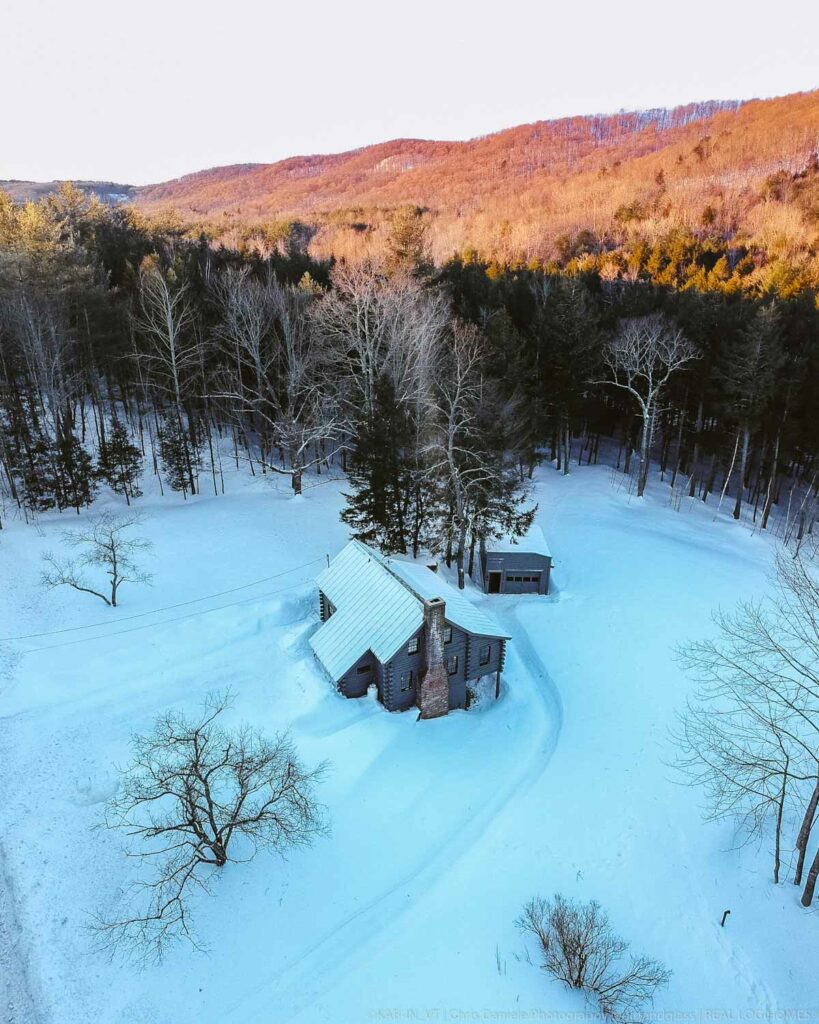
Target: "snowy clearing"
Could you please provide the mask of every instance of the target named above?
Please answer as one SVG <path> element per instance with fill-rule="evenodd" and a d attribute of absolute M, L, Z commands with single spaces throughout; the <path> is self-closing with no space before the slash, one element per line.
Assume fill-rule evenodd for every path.
<path fill-rule="evenodd" d="M 488 597 L 471 587 L 470 598 L 490 610 L 512 636 L 501 701 L 423 723 L 414 712 L 390 715 L 371 698 L 347 702 L 320 673 L 306 640 L 319 621 L 312 579 L 348 537 L 338 518 L 344 484 L 318 477 L 300 499 L 263 481 L 233 477 L 223 498 L 146 497 L 144 534 L 154 542 L 154 587 L 124 588 L 118 609 L 65 589 L 46 593 L 38 584 L 40 558 L 79 517 L 44 515 L 37 530 L 14 522 L 0 536 L 0 637 L 71 631 L 0 644 L 0 779 L 3 795 L 0 869 L 0 999 L 10 1021 L 42 1024 L 228 1022 L 353 1022 L 377 1019 L 473 1019 L 471 1015 L 584 1010 L 583 1000 L 530 965 L 514 922 L 526 900 L 536 894 L 598 899 L 635 950 L 660 959 L 675 972 L 655 1009 L 671 1013 L 768 1011 L 810 1007 L 818 996 L 812 955 L 818 921 L 800 910 L 795 886 L 770 884 L 767 850 L 735 849 L 730 829 L 700 821 L 701 794 L 672 782 L 667 731 L 691 684 L 674 662 L 674 644 L 709 631 L 711 609 L 764 593 L 772 546 L 767 539 L 697 503 L 675 514 L 659 484 L 640 503 L 614 487 L 609 469 L 585 466 L 564 478 L 547 466 L 536 474 L 537 513 L 555 558 L 551 596 Z M 333 834 L 284 862 L 267 855 L 227 868 L 212 898 L 197 903 L 195 921 L 208 955 L 179 944 L 162 964 L 140 971 L 95 954 L 86 928 L 89 914 L 110 903 L 132 869 L 113 834 L 91 830 L 117 783 L 116 765 L 127 761 L 129 736 L 171 705 L 193 711 L 206 691 L 227 687 L 237 694 L 230 720 L 247 720 L 270 732 L 289 728 L 307 764 L 327 759 L 332 767 L 319 795 L 328 808 Z"/>

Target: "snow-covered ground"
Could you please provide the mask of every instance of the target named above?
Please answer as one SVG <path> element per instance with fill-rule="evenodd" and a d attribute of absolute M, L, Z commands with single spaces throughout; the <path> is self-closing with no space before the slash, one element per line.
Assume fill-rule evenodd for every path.
<path fill-rule="evenodd" d="M 232 478 L 227 495 L 189 500 L 151 495 L 140 502 L 148 516 L 143 532 L 154 542 L 154 587 L 124 588 L 119 610 L 67 590 L 46 592 L 38 585 L 40 555 L 78 520 L 72 515 L 42 517 L 38 530 L 13 522 L 0 535 L 0 637 L 70 630 L 0 645 L 0 1018 L 27 1024 L 162 1024 L 400 1020 L 545 1019 L 550 1011 L 583 1012 L 583 1001 L 531 965 L 514 922 L 524 902 L 534 894 L 597 898 L 635 949 L 662 960 L 675 974 L 656 1005 L 657 1013 L 745 1015 L 817 1006 L 816 917 L 799 910 L 794 886 L 770 884 L 768 850 L 735 849 L 730 829 L 700 821 L 701 795 L 671 780 L 668 729 L 691 684 L 674 661 L 674 644 L 710 630 L 710 609 L 764 592 L 771 550 L 768 540 L 698 504 L 674 513 L 659 484 L 642 503 L 626 497 L 603 467 L 583 467 L 565 479 L 546 466 L 536 477 L 539 517 L 555 556 L 551 597 L 488 597 L 472 592 L 514 635 L 500 702 L 423 723 L 413 713 L 389 715 L 372 700 L 345 701 L 320 674 L 306 642 L 318 619 L 311 579 L 347 538 L 339 518 L 342 484 L 319 477 L 300 499 L 257 479 Z M 285 862 L 268 855 L 226 869 L 213 897 L 197 903 L 196 929 L 209 954 L 179 944 L 161 965 L 137 971 L 93 952 L 87 917 L 111 901 L 133 866 L 110 833 L 92 830 L 128 756 L 128 738 L 170 705 L 194 712 L 205 692 L 231 686 L 237 697 L 230 715 L 271 731 L 290 728 L 305 761 L 332 764 L 322 791 L 333 833 Z M 77 632 L 74 626 L 114 623 Z"/>

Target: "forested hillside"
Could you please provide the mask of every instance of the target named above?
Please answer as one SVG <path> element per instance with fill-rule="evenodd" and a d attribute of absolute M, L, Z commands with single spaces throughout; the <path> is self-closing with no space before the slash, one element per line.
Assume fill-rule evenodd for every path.
<path fill-rule="evenodd" d="M 640 239 L 650 244 L 676 230 L 808 265 L 814 277 L 819 198 L 815 167 L 819 132 L 819 92 L 761 101 L 697 104 L 675 109 L 594 117 L 577 117 L 525 125 L 466 142 L 397 140 L 343 154 L 297 157 L 274 164 L 226 166 L 137 191 L 137 203 L 151 213 L 172 211 L 234 245 L 247 236 L 246 225 L 264 228 L 275 238 L 291 228 L 309 234 L 312 252 L 321 257 L 374 255 L 383 250 L 390 212 L 407 203 L 420 209 L 428 223 L 430 248 L 438 262 L 471 247 L 484 258 L 504 263 L 558 260 L 571 247 L 596 254 L 618 251 Z"/>
<path fill-rule="evenodd" d="M 382 264 L 319 262 L 292 236 L 284 253 L 226 249 L 101 202 L 67 185 L 56 196 L 20 207 L 0 197 L 0 514 L 31 517 L 48 508 L 80 511 L 103 485 L 136 502 L 143 468 L 154 472 L 163 486 L 188 494 L 224 489 L 219 440 L 230 438 L 235 464 L 288 479 L 298 494 L 306 475 L 341 469 L 350 475 L 350 492 L 344 517 L 355 534 L 390 551 L 440 551 L 464 573 L 480 539 L 524 529 L 532 516 L 526 482 L 537 462 L 550 458 L 565 472 L 606 457 L 640 496 L 652 472 L 668 483 L 672 504 L 702 499 L 768 529 L 770 516 L 786 536 L 800 541 L 814 521 L 819 441 L 819 315 L 815 291 L 788 262 L 772 265 L 687 235 L 629 250 L 619 275 L 610 275 L 594 253 L 568 254 L 562 265 L 501 267 L 473 256 L 431 264 L 424 218 L 407 209 L 391 218 Z"/>

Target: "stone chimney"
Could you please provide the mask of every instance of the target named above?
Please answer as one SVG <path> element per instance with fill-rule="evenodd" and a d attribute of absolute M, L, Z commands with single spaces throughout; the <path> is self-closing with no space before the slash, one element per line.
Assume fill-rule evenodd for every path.
<path fill-rule="evenodd" d="M 421 718 L 427 719 L 447 715 L 449 708 L 449 686 L 447 669 L 444 658 L 445 602 L 440 597 L 424 601 L 424 658 L 421 681 L 418 693 L 418 702 Z"/>

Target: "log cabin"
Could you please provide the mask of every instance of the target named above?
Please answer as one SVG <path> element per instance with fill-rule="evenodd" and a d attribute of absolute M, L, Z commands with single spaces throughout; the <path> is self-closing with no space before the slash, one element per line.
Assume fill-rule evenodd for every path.
<path fill-rule="evenodd" d="M 418 707 L 421 718 L 433 718 L 467 706 L 469 685 L 494 674 L 497 697 L 509 636 L 494 620 L 430 568 L 422 564 L 384 556 L 357 540 L 350 541 L 317 579 L 321 625 L 309 640 L 319 662 L 344 697 L 362 697 L 374 684 L 379 699 L 390 712 Z"/>

